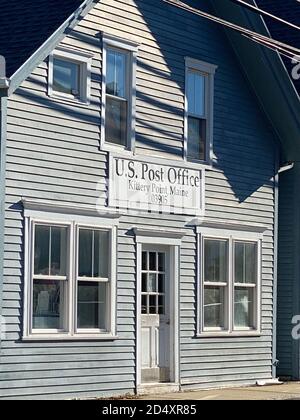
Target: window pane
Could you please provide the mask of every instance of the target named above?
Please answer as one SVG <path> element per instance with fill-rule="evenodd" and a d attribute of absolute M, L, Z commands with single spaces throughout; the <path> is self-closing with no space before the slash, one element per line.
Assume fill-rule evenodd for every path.
<path fill-rule="evenodd" d="M 104 231 L 84 229 L 80 229 L 79 234 L 79 277 L 97 277 L 108 278 L 109 264 L 109 233 Z"/>
<path fill-rule="evenodd" d="M 219 288 L 215 287 L 205 287 L 204 292 L 204 328 L 224 328 L 224 288 L 222 287 Z"/>
<path fill-rule="evenodd" d="M 155 295 L 150 295 L 149 298 L 149 313 L 152 314 L 156 314 L 157 312 L 157 296 Z"/>
<path fill-rule="evenodd" d="M 148 269 L 148 265 L 147 261 L 148 253 L 146 252 L 142 252 L 142 270 L 146 270 Z"/>
<path fill-rule="evenodd" d="M 191 70 L 188 74 L 188 85 L 187 89 L 188 109 L 188 113 L 200 117 L 205 117 L 205 76 L 199 73 Z"/>
<path fill-rule="evenodd" d="M 106 93 L 112 95 L 123 98 L 127 97 L 126 96 L 126 54 L 108 49 L 107 54 L 107 66 Z"/>
<path fill-rule="evenodd" d="M 189 158 L 201 160 L 205 160 L 205 150 L 206 128 L 206 120 L 190 117 L 188 117 L 188 136 L 187 153 Z"/>
<path fill-rule="evenodd" d="M 143 293 L 147 293 L 148 291 L 148 277 L 147 273 L 142 273 L 142 291 Z"/>
<path fill-rule="evenodd" d="M 49 254 L 50 238 L 50 226 L 36 225 L 35 228 L 35 234 L 34 257 L 34 275 L 50 275 L 50 270 L 49 266 L 50 262 Z"/>
<path fill-rule="evenodd" d="M 165 291 L 165 275 L 163 274 L 158 274 L 158 292 L 160 293 L 164 293 Z"/>
<path fill-rule="evenodd" d="M 228 245 L 227 241 L 211 240 L 206 239 L 204 243 L 204 282 L 227 282 L 227 274 L 228 270 L 227 259 L 227 249 Z"/>
<path fill-rule="evenodd" d="M 93 277 L 92 261 L 93 237 L 93 231 L 85 229 L 80 229 L 79 234 L 79 270 L 78 275 L 81 277 Z"/>
<path fill-rule="evenodd" d="M 65 281 L 35 280 L 33 284 L 33 329 L 63 329 L 63 316 L 64 294 Z"/>
<path fill-rule="evenodd" d="M 77 325 L 79 329 L 106 329 L 106 291 L 107 285 L 106 283 L 90 282 L 78 282 L 78 304 Z"/>
<path fill-rule="evenodd" d="M 241 283 L 256 284 L 257 280 L 257 243 L 251 243 L 235 242 L 235 283 Z"/>
<path fill-rule="evenodd" d="M 235 298 L 234 313 L 234 323 L 236 328 L 241 327 L 245 327 L 254 328 L 254 322 L 253 318 L 254 312 L 254 298 L 255 290 L 251 288 L 252 289 L 242 288 L 235 288 L 235 295 L 234 300 Z"/>
<path fill-rule="evenodd" d="M 101 231 L 95 231 L 94 234 L 94 277 L 108 278 L 109 254 L 109 233 Z"/>
<path fill-rule="evenodd" d="M 148 296 L 144 295 L 142 295 L 142 314 L 147 314 L 148 312 L 148 307 L 147 302 Z"/>
<path fill-rule="evenodd" d="M 66 276 L 66 265 L 67 243 L 67 228 L 51 227 L 51 260 L 50 275 L 55 275 Z"/>
<path fill-rule="evenodd" d="M 164 272 L 165 270 L 165 254 L 163 253 L 158 253 L 158 271 Z"/>
<path fill-rule="evenodd" d="M 149 255 L 149 270 L 152 271 L 157 271 L 157 266 L 156 259 L 157 253 L 155 252 L 150 252 Z"/>
<path fill-rule="evenodd" d="M 53 90 L 60 92 L 77 96 L 79 95 L 79 81 L 80 65 L 76 63 L 70 61 L 54 58 L 53 65 L 54 66 L 53 71 Z"/>
<path fill-rule="evenodd" d="M 163 314 L 165 313 L 165 300 L 164 296 L 158 296 L 158 313 L 162 315 Z"/>
<path fill-rule="evenodd" d="M 106 141 L 111 143 L 126 146 L 127 128 L 127 102 L 122 100 L 122 101 L 107 96 L 106 103 L 106 114 L 105 131 L 105 135 Z"/>
<path fill-rule="evenodd" d="M 190 114 L 194 114 L 195 108 L 195 74 L 194 72 L 190 72 L 188 73 L 187 88 L 187 93 L 188 109 L 188 113 Z"/>
<path fill-rule="evenodd" d="M 40 225 L 35 225 L 35 238 L 34 261 L 34 275 L 43 275 L 64 276 L 66 275 L 67 241 L 67 227 L 60 227 Z"/>
<path fill-rule="evenodd" d="M 148 292 L 154 292 L 158 291 L 156 289 L 156 274 L 152 273 L 149 273 L 148 276 Z"/>

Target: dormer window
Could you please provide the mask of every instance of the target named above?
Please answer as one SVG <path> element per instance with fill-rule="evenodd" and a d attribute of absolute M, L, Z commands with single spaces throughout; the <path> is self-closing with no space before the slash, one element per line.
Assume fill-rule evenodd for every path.
<path fill-rule="evenodd" d="M 83 52 L 66 50 L 64 49 L 56 49 L 49 59 L 49 96 L 60 99 L 76 101 L 89 104 L 90 100 L 91 68 L 92 56 Z"/>

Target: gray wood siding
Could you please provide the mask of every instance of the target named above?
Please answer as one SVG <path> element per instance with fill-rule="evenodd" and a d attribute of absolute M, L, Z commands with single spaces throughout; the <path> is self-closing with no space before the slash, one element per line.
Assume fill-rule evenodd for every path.
<path fill-rule="evenodd" d="M 101 44 L 99 30 L 140 42 L 137 76 L 137 110 L 136 133 L 137 153 L 181 160 L 183 141 L 184 74 L 184 57 L 188 56 L 218 65 L 215 82 L 214 167 L 206 172 L 206 216 L 217 221 L 234 221 L 248 224 L 260 222 L 268 228 L 263 243 L 262 272 L 262 336 L 258 338 L 227 338 L 195 339 L 196 293 L 196 235 L 192 227 L 184 239 L 181 250 L 180 285 L 180 328 L 181 382 L 184 387 L 197 387 L 252 383 L 259 379 L 271 379 L 272 357 L 272 302 L 274 258 L 273 251 L 275 144 L 273 135 L 246 80 L 243 75 L 221 29 L 196 17 L 168 7 L 157 0 L 105 0 L 98 4 L 64 41 L 63 45 L 94 52 L 92 79 L 92 103 L 87 107 L 51 99 L 47 95 L 47 60 L 38 67 L 9 100 L 6 205 L 5 265 L 3 310 L 8 322 L 8 334 L 2 345 L 0 360 L 0 398 L 46 398 L 120 394 L 133 391 L 135 383 L 135 240 L 125 233 L 134 226 L 182 227 L 189 219 L 182 216 L 150 214 L 123 216 L 120 223 L 118 245 L 117 340 L 112 342 L 73 342 L 25 343 L 21 341 L 24 260 L 23 215 L 19 202 L 22 197 L 58 201 L 63 203 L 95 205 L 98 201 L 106 203 L 105 179 L 107 167 L 107 154 L 99 151 L 101 88 Z"/>

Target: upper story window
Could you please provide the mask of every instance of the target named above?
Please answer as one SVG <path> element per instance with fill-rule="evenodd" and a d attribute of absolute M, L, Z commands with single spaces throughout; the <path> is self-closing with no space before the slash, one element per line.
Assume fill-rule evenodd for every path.
<path fill-rule="evenodd" d="M 106 87 L 106 112 L 105 135 L 106 142 L 124 146 L 126 146 L 128 134 L 127 132 L 128 128 L 127 120 L 128 110 L 128 101 L 129 97 L 128 93 L 129 89 L 128 81 L 128 69 L 127 62 L 129 57 L 127 53 L 111 49 L 107 49 L 107 64 Z"/>
<path fill-rule="evenodd" d="M 186 58 L 186 89 L 185 120 L 185 158 L 194 161 L 201 161 L 209 163 L 211 157 L 213 134 L 213 105 L 214 83 L 214 75 L 216 66 L 192 59 Z"/>
<path fill-rule="evenodd" d="M 101 140 L 102 146 L 111 147 L 111 146 L 125 149 L 132 150 L 134 146 L 135 134 L 135 87 L 137 48 L 137 44 L 129 41 L 125 41 L 115 37 L 107 35 L 103 35 L 103 59 L 102 110 L 102 129 Z"/>
<path fill-rule="evenodd" d="M 50 96 L 62 99 L 76 101 L 86 103 L 90 102 L 91 69 L 92 56 L 88 54 L 77 51 L 72 51 L 64 49 L 56 49 L 49 58 L 49 85 L 48 92 Z"/>
<path fill-rule="evenodd" d="M 65 60 L 54 56 L 53 61 L 53 91 L 78 97 L 80 93 L 80 85 L 79 87 L 80 79 L 80 65 L 75 62 Z"/>

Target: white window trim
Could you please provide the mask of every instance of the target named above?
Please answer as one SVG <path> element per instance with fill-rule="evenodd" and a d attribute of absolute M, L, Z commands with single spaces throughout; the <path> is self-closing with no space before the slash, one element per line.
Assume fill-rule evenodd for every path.
<path fill-rule="evenodd" d="M 114 151 L 132 154 L 135 152 L 135 136 L 136 114 L 136 80 L 137 58 L 139 44 L 133 41 L 120 38 L 109 34 L 103 33 L 102 38 L 103 45 L 102 60 L 102 96 L 101 119 L 101 137 L 100 146 L 102 151 Z M 106 91 L 107 56 L 107 49 L 112 48 L 128 54 L 127 67 L 128 108 L 127 123 L 127 142 L 126 146 L 111 144 L 105 141 L 105 129 Z"/>
<path fill-rule="evenodd" d="M 218 66 L 198 60 L 186 56 L 185 61 L 185 94 L 184 117 L 184 148 L 183 152 L 185 161 L 194 162 L 211 165 L 213 157 L 213 138 L 214 116 L 214 76 Z M 205 88 L 205 112 L 207 123 L 205 153 L 205 160 L 188 158 L 188 148 L 188 102 L 187 97 L 188 75 L 190 70 L 198 71 L 204 74 L 206 83 Z"/>
<path fill-rule="evenodd" d="M 56 99 L 89 105 L 91 100 L 91 82 L 92 60 L 93 56 L 92 54 L 77 50 L 72 50 L 65 48 L 59 47 L 52 52 L 49 57 L 48 76 L 48 94 L 50 98 Z M 80 66 L 79 83 L 79 95 L 78 97 L 53 90 L 54 68 L 54 57 L 73 62 Z"/>
<path fill-rule="evenodd" d="M 197 232 L 197 332 L 196 336 L 200 338 L 219 337 L 261 336 L 261 309 L 262 305 L 261 288 L 262 275 L 261 271 L 262 259 L 262 246 L 263 234 L 260 232 L 251 232 L 247 231 L 217 228 L 203 227 L 198 226 L 196 230 Z M 228 240 L 228 259 L 229 263 L 228 270 L 228 290 L 226 302 L 227 308 L 225 316 L 225 323 L 227 323 L 228 328 L 225 330 L 218 328 L 204 328 L 204 302 L 203 255 L 203 245 L 205 239 Z M 233 253 L 234 249 L 234 241 L 252 242 L 257 243 L 257 293 L 256 304 L 254 308 L 256 326 L 254 329 L 250 328 L 245 328 L 235 329 L 233 316 L 234 312 L 233 308 L 234 296 L 234 281 L 233 277 L 234 257 Z"/>
<path fill-rule="evenodd" d="M 25 210 L 25 259 L 24 282 L 24 310 L 23 333 L 23 341 L 80 340 L 112 340 L 117 338 L 116 331 L 116 278 L 117 256 L 117 230 L 118 222 L 114 220 L 104 219 L 97 217 L 77 216 L 71 215 L 39 212 Z M 76 244 L 70 249 L 68 261 L 69 294 L 65 309 L 67 313 L 66 321 L 67 327 L 67 331 L 57 330 L 32 330 L 32 298 L 33 276 L 33 258 L 34 246 L 33 227 L 35 224 L 58 225 L 69 227 L 69 236 L 70 244 Z M 94 229 L 105 230 L 110 232 L 110 262 L 109 266 L 110 272 L 110 297 L 107 310 L 109 310 L 107 322 L 108 328 L 106 332 L 92 329 L 75 331 L 77 303 L 76 302 L 77 277 L 76 273 L 77 261 L 77 232 L 80 227 Z M 90 224 L 85 223 L 89 219 Z"/>

